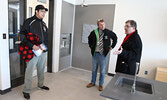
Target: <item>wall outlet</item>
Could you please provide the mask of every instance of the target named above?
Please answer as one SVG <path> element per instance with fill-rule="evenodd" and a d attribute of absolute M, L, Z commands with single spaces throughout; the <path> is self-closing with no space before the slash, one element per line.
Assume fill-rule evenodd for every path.
<path fill-rule="evenodd" d="M 148 71 L 144 71 L 146 72 L 143 74 L 147 75 L 148 73 Z"/>

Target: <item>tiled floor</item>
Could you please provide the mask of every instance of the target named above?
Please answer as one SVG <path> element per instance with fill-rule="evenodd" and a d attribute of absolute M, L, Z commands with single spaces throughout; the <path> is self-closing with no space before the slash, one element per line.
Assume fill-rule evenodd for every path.
<path fill-rule="evenodd" d="M 91 88 L 86 88 L 86 85 L 90 82 L 91 78 L 91 72 L 78 69 L 74 68 L 70 68 L 68 69 L 60 72 L 54 73 L 45 73 L 45 85 L 51 88 L 49 89 L 51 90 L 47 91 L 41 90 L 37 88 L 36 87 L 37 79 L 38 78 L 34 77 L 33 86 L 33 90 L 31 94 L 30 93 L 31 99 L 29 100 L 105 100 L 105 98 L 101 97 L 100 94 L 102 92 L 98 91 L 98 80 L 96 86 Z M 23 97 L 22 93 L 23 85 L 20 86 L 12 89 L 12 91 L 4 95 L 0 95 L 0 100 L 25 100 Z M 112 77 L 106 75 L 105 79 L 104 88 L 111 79 Z M 97 81 L 99 77 L 100 76 L 97 76 Z"/>

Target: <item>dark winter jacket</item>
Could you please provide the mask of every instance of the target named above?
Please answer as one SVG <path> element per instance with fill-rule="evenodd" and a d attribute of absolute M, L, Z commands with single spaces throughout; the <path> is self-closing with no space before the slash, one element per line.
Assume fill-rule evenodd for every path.
<path fill-rule="evenodd" d="M 117 42 L 117 37 L 115 33 L 107 29 L 104 29 L 103 32 L 104 33 L 103 40 L 103 50 L 104 48 L 103 54 L 106 56 L 110 50 L 110 48 L 114 48 Z M 95 30 L 93 30 L 88 37 L 88 43 L 91 50 L 92 57 L 94 55 L 97 44 L 97 40 L 96 35 L 94 31 Z"/>
<path fill-rule="evenodd" d="M 118 55 L 116 67 L 116 72 L 119 72 L 127 74 L 134 75 L 136 71 L 136 62 L 137 62 L 141 63 L 140 62 L 142 51 L 142 42 L 140 37 L 137 31 L 131 35 L 124 43 L 122 46 L 123 50 L 121 54 L 119 55 Z"/>
<path fill-rule="evenodd" d="M 23 43 L 27 46 L 31 48 L 33 47 L 34 43 L 33 43 L 27 39 L 25 34 L 30 33 L 37 34 L 39 36 L 40 40 L 39 42 L 41 43 L 39 44 L 44 43 L 47 47 L 48 45 L 48 30 L 46 25 L 42 20 L 42 19 L 37 18 L 35 15 L 34 16 L 25 20 L 20 32 L 20 38 L 22 42 Z"/>

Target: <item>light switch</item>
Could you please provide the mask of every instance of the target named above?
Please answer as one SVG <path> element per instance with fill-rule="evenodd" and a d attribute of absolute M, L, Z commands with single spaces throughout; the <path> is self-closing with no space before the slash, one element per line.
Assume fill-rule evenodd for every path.
<path fill-rule="evenodd" d="M 6 33 L 3 33 L 3 39 L 6 39 Z"/>

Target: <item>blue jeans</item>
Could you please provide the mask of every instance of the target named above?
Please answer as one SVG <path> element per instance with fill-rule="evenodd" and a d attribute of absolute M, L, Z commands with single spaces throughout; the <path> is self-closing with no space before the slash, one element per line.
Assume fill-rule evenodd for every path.
<path fill-rule="evenodd" d="M 98 65 L 100 66 L 100 70 L 99 85 L 101 85 L 102 86 L 104 82 L 105 72 L 106 65 L 107 61 L 107 56 L 101 55 L 101 54 L 96 52 L 94 56 L 92 58 L 92 66 L 93 64 L 92 71 L 92 78 L 91 83 L 95 84 L 96 83 L 96 79 L 97 75 Z"/>

